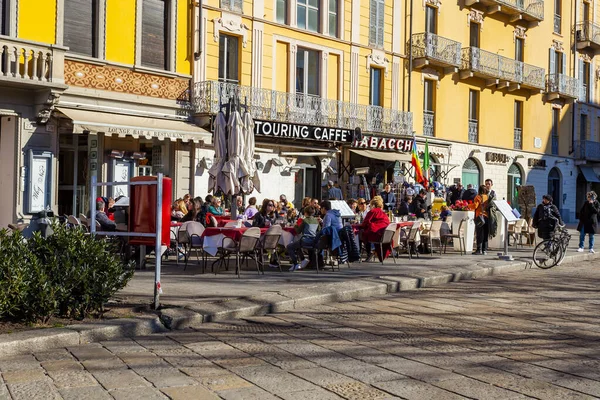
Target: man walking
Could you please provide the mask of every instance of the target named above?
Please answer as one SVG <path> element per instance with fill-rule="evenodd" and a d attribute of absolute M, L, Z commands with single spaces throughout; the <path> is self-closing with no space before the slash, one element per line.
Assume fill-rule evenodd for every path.
<path fill-rule="evenodd" d="M 334 182 L 330 180 L 327 185 L 328 189 L 328 194 L 329 200 L 342 200 L 343 196 L 342 192 L 340 188 L 334 186 Z"/>

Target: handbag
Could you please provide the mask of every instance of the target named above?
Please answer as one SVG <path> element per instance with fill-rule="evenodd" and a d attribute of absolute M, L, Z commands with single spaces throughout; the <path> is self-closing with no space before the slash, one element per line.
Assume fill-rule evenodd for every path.
<path fill-rule="evenodd" d="M 475 220 L 475 224 L 477 228 L 480 228 L 484 226 L 486 221 L 485 222 L 485 218 L 483 215 L 479 215 Z"/>

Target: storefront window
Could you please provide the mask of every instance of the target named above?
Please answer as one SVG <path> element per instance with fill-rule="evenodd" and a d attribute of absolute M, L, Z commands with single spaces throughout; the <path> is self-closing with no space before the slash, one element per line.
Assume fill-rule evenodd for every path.
<path fill-rule="evenodd" d="M 475 160 L 469 158 L 464 162 L 462 170 L 462 183 L 465 188 L 471 183 L 475 189 L 478 189 L 480 182 L 480 170 L 479 166 Z"/>
<path fill-rule="evenodd" d="M 522 174 L 520 168 L 516 164 L 512 164 L 508 170 L 508 179 L 507 186 L 508 190 L 507 195 L 507 200 L 514 208 L 518 208 L 517 195 L 517 188 L 522 185 Z"/>

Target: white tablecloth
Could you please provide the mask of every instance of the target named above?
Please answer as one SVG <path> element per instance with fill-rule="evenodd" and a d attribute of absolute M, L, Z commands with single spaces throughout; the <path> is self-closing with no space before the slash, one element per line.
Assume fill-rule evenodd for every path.
<path fill-rule="evenodd" d="M 204 237 L 204 242 L 203 247 L 204 251 L 213 256 L 217 255 L 218 249 L 222 244 L 223 238 L 226 237 L 222 234 L 213 235 Z M 279 244 L 285 247 L 289 244 L 294 241 L 294 236 L 291 232 L 283 231 L 279 241 Z"/>

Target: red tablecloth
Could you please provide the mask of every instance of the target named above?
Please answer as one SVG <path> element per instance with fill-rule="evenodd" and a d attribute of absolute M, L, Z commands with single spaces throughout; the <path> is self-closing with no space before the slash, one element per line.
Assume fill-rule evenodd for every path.
<path fill-rule="evenodd" d="M 226 218 L 215 218 L 217 219 L 218 227 L 224 227 L 227 223 L 232 222 L 238 223 L 237 222 L 237 220 L 225 219 L 229 217 L 224 217 Z"/>
<path fill-rule="evenodd" d="M 396 230 L 400 229 L 404 227 L 412 227 L 413 223 L 413 221 L 405 221 L 397 223 Z M 361 224 L 352 224 L 352 228 L 355 235 L 358 234 L 361 228 Z"/>

